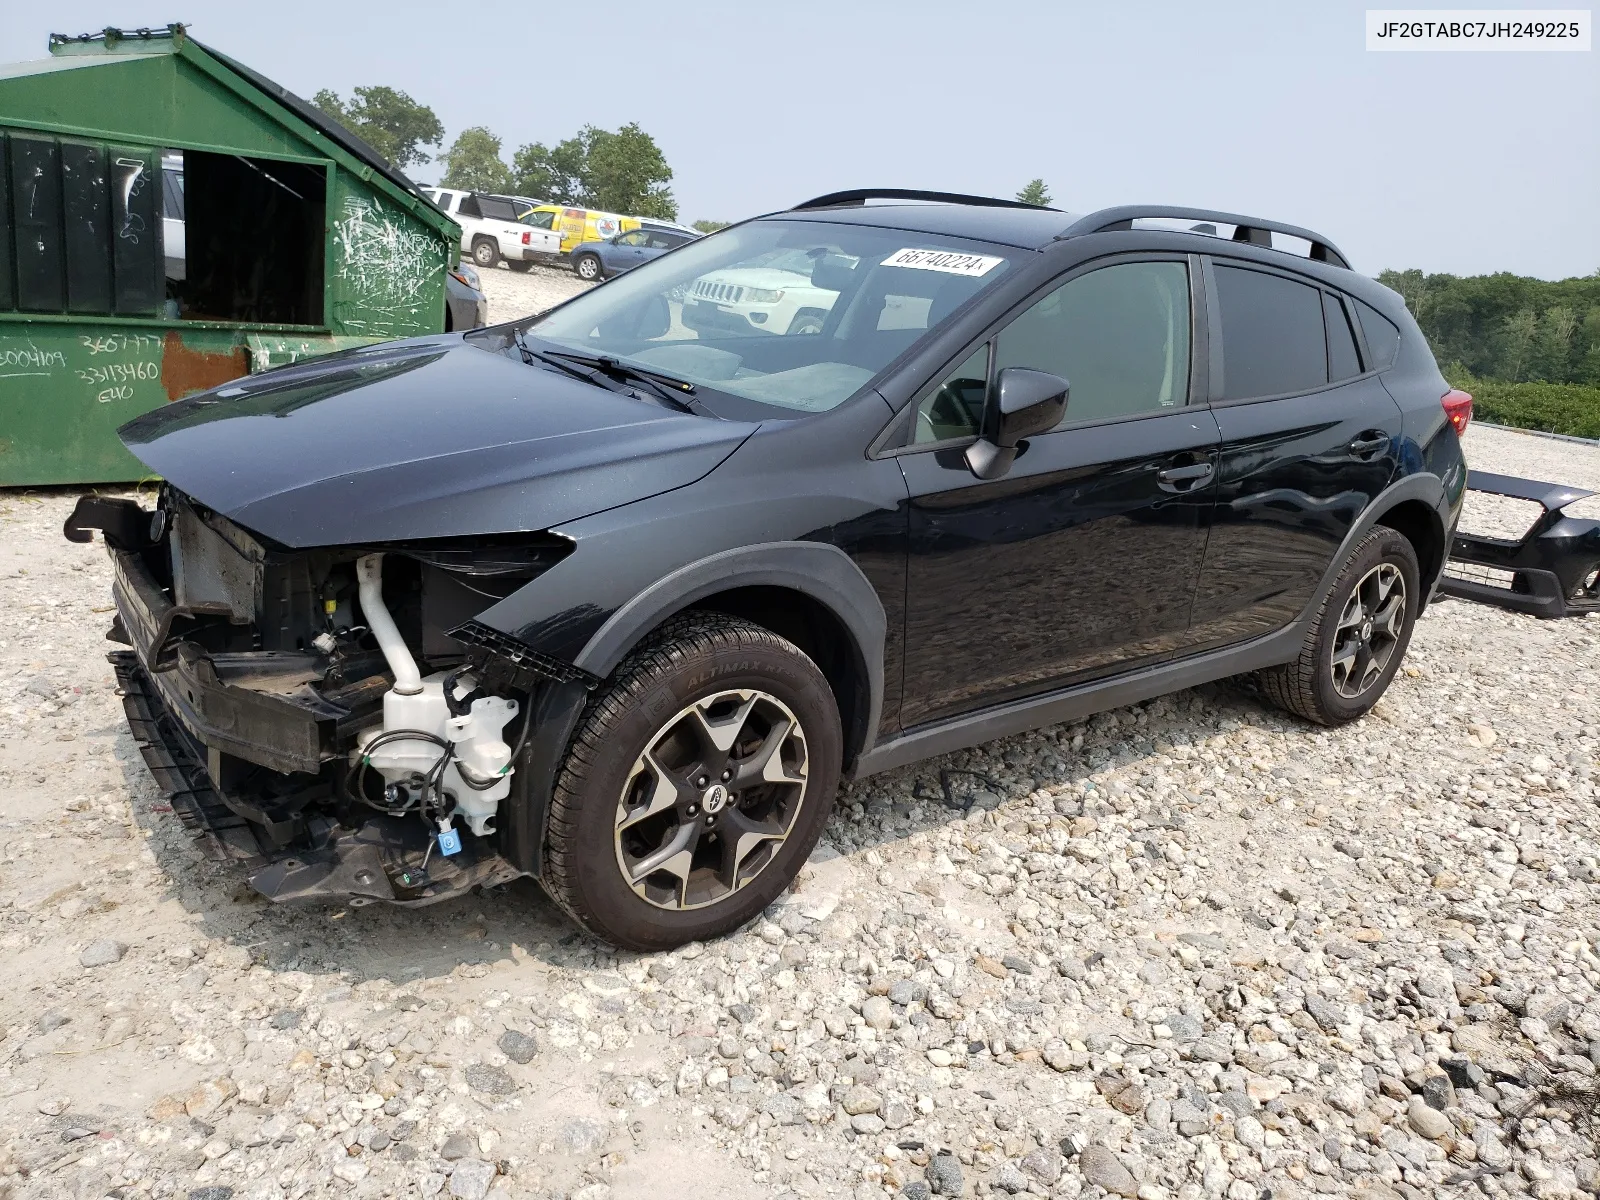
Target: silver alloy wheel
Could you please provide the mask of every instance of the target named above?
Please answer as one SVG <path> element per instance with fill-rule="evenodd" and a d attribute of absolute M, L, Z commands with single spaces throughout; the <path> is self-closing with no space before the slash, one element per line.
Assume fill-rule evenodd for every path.
<path fill-rule="evenodd" d="M 771 694 L 750 688 L 718 692 L 689 704 L 662 725 L 633 765 L 618 801 L 615 822 L 615 858 L 626 882 L 639 897 L 660 908 L 677 911 L 701 908 L 721 901 L 750 883 L 774 860 L 793 827 L 805 799 L 808 765 L 805 732 L 791 709 Z"/>
<path fill-rule="evenodd" d="M 592 281 L 598 278 L 600 274 L 600 262 L 592 256 L 585 255 L 580 258 L 576 265 L 576 272 L 580 279 L 587 281 Z"/>
<path fill-rule="evenodd" d="M 1406 601 L 1404 576 L 1396 565 L 1384 562 L 1369 570 L 1361 579 L 1346 602 L 1336 627 L 1331 650 L 1330 667 L 1334 689 L 1345 699 L 1358 699 L 1383 675 L 1397 647 L 1404 628 Z"/>

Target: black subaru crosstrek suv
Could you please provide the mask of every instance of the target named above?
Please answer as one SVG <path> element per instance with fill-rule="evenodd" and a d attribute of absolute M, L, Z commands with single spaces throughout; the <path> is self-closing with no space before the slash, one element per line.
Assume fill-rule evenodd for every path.
<path fill-rule="evenodd" d="M 181 815 L 219 853 L 243 859 L 265 896 L 422 905 L 527 874 L 585 929 L 628 948 L 659 949 L 725 931 L 761 912 L 791 881 L 819 838 L 841 781 L 1241 672 L 1258 672 L 1266 697 L 1312 723 L 1341 724 L 1366 714 L 1391 682 L 1440 574 L 1467 480 L 1460 442 L 1472 399 L 1449 388 L 1399 297 L 1356 272 L 1321 234 L 1269 221 L 1199 210 L 1127 206 L 1082 216 L 981 198 L 901 190 L 830 194 L 700 239 L 538 316 L 484 330 L 376 345 L 248 378 L 145 414 L 120 431 L 127 446 L 165 480 L 157 508 L 87 497 L 66 527 L 76 541 L 101 528 L 115 563 L 115 664 L 134 734 Z"/>

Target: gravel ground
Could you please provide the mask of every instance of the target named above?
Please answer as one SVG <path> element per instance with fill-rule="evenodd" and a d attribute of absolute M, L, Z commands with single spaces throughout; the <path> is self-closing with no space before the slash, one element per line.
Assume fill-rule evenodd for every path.
<path fill-rule="evenodd" d="M 0 815 L 0 1194 L 33 1197 L 648 1197 L 1123 1196 L 1151 1200 L 1208 1197 L 1575 1195 L 1600 1188 L 1595 1122 L 1600 1036 L 1600 820 L 1595 811 L 1600 730 L 1600 617 L 1544 623 L 1479 606 L 1441 602 L 1419 626 L 1404 673 L 1368 720 L 1337 732 L 1311 729 L 1262 706 L 1241 686 L 1201 688 L 879 777 L 849 789 L 801 883 L 753 926 L 724 940 L 654 957 L 619 954 L 574 933 L 527 881 L 432 910 L 268 908 L 182 834 L 125 734 L 101 635 L 109 616 L 104 553 L 59 538 L 70 495 L 0 495 Z M 1476 465 L 1600 488 L 1600 450 L 1473 428 L 1468 453 Z M 498 273 L 494 296 L 547 289 L 553 281 Z"/>
<path fill-rule="evenodd" d="M 567 268 L 535 266 L 526 273 L 513 272 L 509 267 L 501 265 L 493 269 L 479 271 L 480 281 L 489 305 L 488 320 L 490 324 L 497 324 L 547 309 L 595 285 L 583 283 Z"/>

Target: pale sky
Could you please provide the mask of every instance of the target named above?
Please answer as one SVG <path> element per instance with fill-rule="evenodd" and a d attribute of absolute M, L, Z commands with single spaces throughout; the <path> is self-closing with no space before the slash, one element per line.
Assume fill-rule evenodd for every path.
<path fill-rule="evenodd" d="M 1600 49 L 1587 53 L 1367 53 L 1362 6 L 1345 2 L 1092 3 L 813 0 L 805 5 L 711 2 L 446 5 L 397 0 L 378 5 L 301 0 L 246 5 L 234 0 L 55 0 L 54 4 L 14 5 L 0 29 L 0 63 L 45 57 L 47 34 L 188 21 L 193 35 L 307 97 L 318 89 L 387 83 L 434 107 L 451 138 L 465 126 L 485 124 L 503 138 L 506 158 L 523 142 L 557 142 L 588 122 L 610 128 L 634 119 L 656 138 L 671 163 L 682 218 L 737 219 L 848 186 L 906 186 L 1010 196 L 1035 175 L 1045 177 L 1058 206 L 1079 212 L 1117 203 L 1191 204 L 1284 220 L 1323 232 L 1365 273 L 1410 266 L 1466 274 L 1505 270 L 1553 279 L 1600 270 Z M 438 173 L 428 165 L 412 172 L 426 182 Z"/>

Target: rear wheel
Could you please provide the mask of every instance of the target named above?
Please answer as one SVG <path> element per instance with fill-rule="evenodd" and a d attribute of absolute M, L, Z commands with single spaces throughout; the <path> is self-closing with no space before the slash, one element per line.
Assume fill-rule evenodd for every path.
<path fill-rule="evenodd" d="M 701 613 L 674 619 L 624 662 L 580 722 L 552 795 L 544 882 L 553 899 L 589 932 L 621 946 L 648 952 L 718 935 L 751 920 L 788 886 L 815 846 L 828 817 L 838 785 L 842 748 L 839 717 L 829 685 L 814 663 L 793 644 L 761 627 L 722 615 Z"/>
<path fill-rule="evenodd" d="M 1334 726 L 1355 720 L 1369 711 L 1382 696 L 1402 661 L 1414 627 L 1420 597 L 1419 570 L 1415 551 L 1409 540 L 1395 530 L 1379 526 L 1358 542 L 1317 614 L 1296 661 L 1260 673 L 1263 692 L 1274 704 L 1315 723 Z"/>
<path fill-rule="evenodd" d="M 579 278 L 585 281 L 592 282 L 600 280 L 603 274 L 602 264 L 597 256 L 590 254 L 580 254 L 573 261 L 574 269 Z"/>
<path fill-rule="evenodd" d="M 472 256 L 475 263 L 481 268 L 487 269 L 492 268 L 496 265 L 500 258 L 498 247 L 494 240 L 489 238 L 478 238 L 472 244 Z"/>

